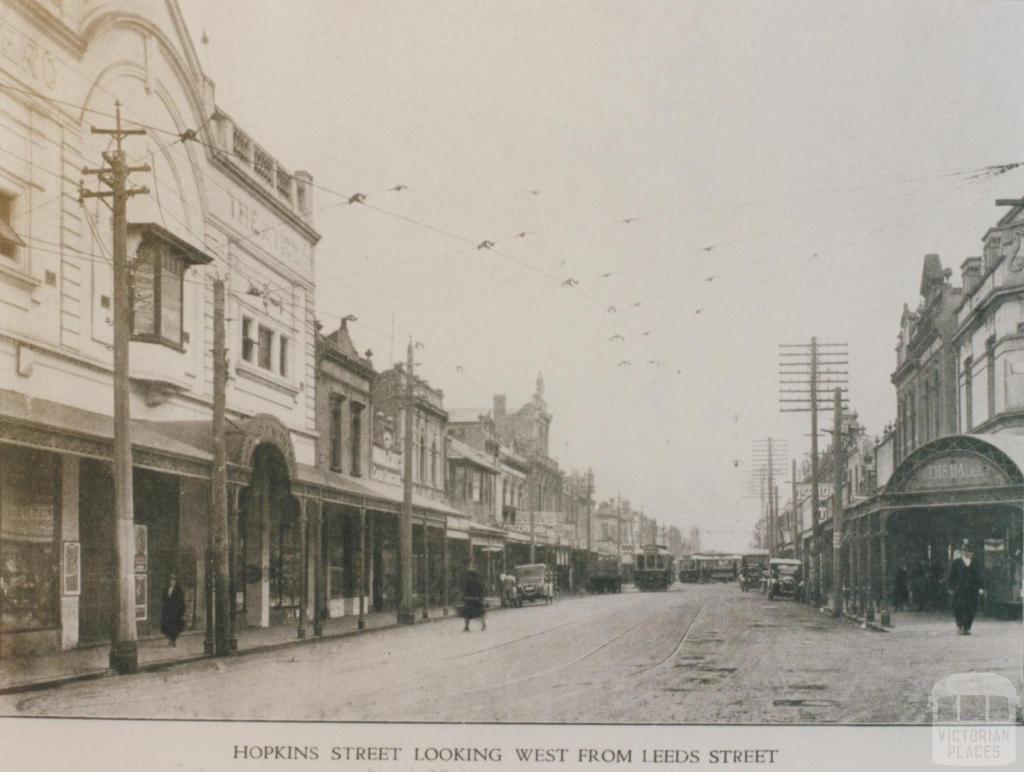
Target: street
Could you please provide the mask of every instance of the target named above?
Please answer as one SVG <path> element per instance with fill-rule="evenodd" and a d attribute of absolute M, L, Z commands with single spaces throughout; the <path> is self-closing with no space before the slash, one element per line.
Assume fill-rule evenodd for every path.
<path fill-rule="evenodd" d="M 979 619 L 972 637 L 957 636 L 950 620 L 908 624 L 887 633 L 866 630 L 788 600 L 771 602 L 759 593 L 743 593 L 733 584 L 676 585 L 666 592 L 635 592 L 559 600 L 554 605 L 490 612 L 486 631 L 463 632 L 458 618 L 225 659 L 191 663 L 160 672 L 100 679 L 33 693 L 0 697 L 0 712 L 6 715 L 242 719 L 697 723 L 926 723 L 928 691 L 936 681 L 956 671 L 975 670 L 999 673 L 1018 683 L 1021 670 L 1020 624 Z"/>

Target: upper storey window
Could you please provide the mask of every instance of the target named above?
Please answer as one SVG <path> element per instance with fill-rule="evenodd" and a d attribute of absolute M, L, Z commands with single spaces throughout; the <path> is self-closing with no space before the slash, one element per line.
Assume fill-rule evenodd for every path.
<path fill-rule="evenodd" d="M 0 255 L 12 261 L 18 262 L 19 256 L 19 248 L 24 247 L 26 243 L 19 237 L 13 225 L 15 197 L 0 192 Z"/>
<path fill-rule="evenodd" d="M 130 230 L 142 229 L 142 237 L 132 267 L 132 334 L 134 339 L 158 343 L 179 349 L 183 348 L 184 275 L 191 264 L 210 262 L 209 257 L 189 246 L 157 225 L 131 226 Z"/>

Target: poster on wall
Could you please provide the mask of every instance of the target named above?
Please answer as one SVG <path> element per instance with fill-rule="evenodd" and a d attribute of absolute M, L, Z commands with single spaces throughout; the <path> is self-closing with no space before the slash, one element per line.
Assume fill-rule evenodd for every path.
<path fill-rule="evenodd" d="M 80 542 L 64 541 L 62 555 L 62 595 L 80 595 L 81 591 L 80 572 Z"/>
<path fill-rule="evenodd" d="M 148 619 L 148 575 L 144 573 L 135 573 L 135 599 L 136 621 L 144 621 Z"/>
<path fill-rule="evenodd" d="M 148 542 L 147 525 L 134 525 L 135 541 L 135 573 L 144 573 L 148 572 Z"/>

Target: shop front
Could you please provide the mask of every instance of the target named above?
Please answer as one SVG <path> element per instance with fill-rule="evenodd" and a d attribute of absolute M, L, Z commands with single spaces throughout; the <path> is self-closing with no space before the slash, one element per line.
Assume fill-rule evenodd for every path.
<path fill-rule="evenodd" d="M 982 570 L 985 593 L 981 611 L 993 616 L 1021 617 L 1022 580 L 1022 519 L 1024 515 L 1024 437 L 1004 434 L 986 435 L 954 435 L 936 440 L 913 451 L 895 470 L 880 499 L 878 528 L 869 521 L 866 529 L 873 534 L 877 529 L 885 556 L 882 562 L 884 597 L 890 597 L 896 572 L 904 572 L 913 607 L 942 609 L 947 604 L 947 581 L 950 565 L 966 544 L 972 547 Z"/>

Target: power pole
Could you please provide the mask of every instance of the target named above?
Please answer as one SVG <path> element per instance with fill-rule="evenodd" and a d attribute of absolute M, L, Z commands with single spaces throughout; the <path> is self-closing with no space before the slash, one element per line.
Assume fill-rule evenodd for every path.
<path fill-rule="evenodd" d="M 127 199 L 135 195 L 149 193 L 145 187 L 127 189 L 127 179 L 132 172 L 150 172 L 149 165 L 128 166 L 121 141 L 128 136 L 146 134 L 144 129 L 126 129 L 122 127 L 120 101 L 115 103 L 116 119 L 115 129 L 90 128 L 92 133 L 112 136 L 115 142 L 115 150 L 102 153 L 108 167 L 96 169 L 83 168 L 82 175 L 95 175 L 110 190 L 92 192 L 79 189 L 80 201 L 94 197 L 110 197 L 113 217 L 112 247 L 114 308 L 113 343 L 113 457 L 116 580 L 114 587 L 113 621 L 109 661 L 111 669 L 118 673 L 132 673 L 138 670 L 138 658 L 134 569 L 135 557 L 131 443 L 130 427 L 129 354 L 133 304 L 127 255 Z"/>
<path fill-rule="evenodd" d="M 841 583 L 841 563 L 840 559 L 842 539 L 843 515 L 843 486 L 845 474 L 844 445 L 842 427 L 843 410 L 842 391 L 838 386 L 834 391 L 833 462 L 834 466 L 833 517 L 833 535 L 832 582 L 834 598 L 833 616 L 841 616 L 843 612 L 843 601 Z"/>
<path fill-rule="evenodd" d="M 775 481 L 776 475 L 783 474 L 785 467 L 785 459 L 788 454 L 786 440 L 770 437 L 754 442 L 751 468 L 752 482 L 758 482 L 758 495 L 761 499 L 766 521 L 766 544 L 770 557 L 777 557 L 778 516 L 777 493 Z"/>
<path fill-rule="evenodd" d="M 413 483 L 412 478 L 413 467 L 412 460 L 413 438 L 412 425 L 414 413 L 414 374 L 413 343 L 410 339 L 407 349 L 407 360 L 405 378 L 403 464 L 403 505 L 399 526 L 400 580 L 400 596 L 397 617 L 398 624 L 414 624 L 415 620 L 413 605 L 413 586 L 412 529 L 413 525 L 412 504 Z"/>
<path fill-rule="evenodd" d="M 809 344 L 780 344 L 780 412 L 809 412 L 811 419 L 811 459 L 812 553 L 814 578 L 811 598 L 816 604 L 820 604 L 822 583 L 821 558 L 818 438 L 818 411 L 827 408 L 821 406 L 821 400 L 825 399 L 833 386 L 845 393 L 848 380 L 848 370 L 831 369 L 848 365 L 848 343 L 820 343 L 813 336 Z M 785 388 L 789 386 L 796 386 L 801 388 Z"/>
<path fill-rule="evenodd" d="M 797 469 L 796 460 L 793 458 L 791 473 L 792 505 L 793 509 L 792 514 L 792 531 L 794 535 L 794 556 L 798 559 L 802 559 L 802 530 L 800 518 L 797 483 Z"/>
<path fill-rule="evenodd" d="M 230 612 L 230 592 L 226 447 L 225 443 L 227 362 L 225 323 L 225 284 L 223 279 L 218 277 L 213 282 L 214 299 L 213 344 L 214 387 L 213 400 L 213 465 L 211 526 L 213 530 L 213 545 L 216 568 L 214 586 L 214 652 L 218 657 L 230 654 L 230 639 L 234 633 L 232 616 Z"/>

